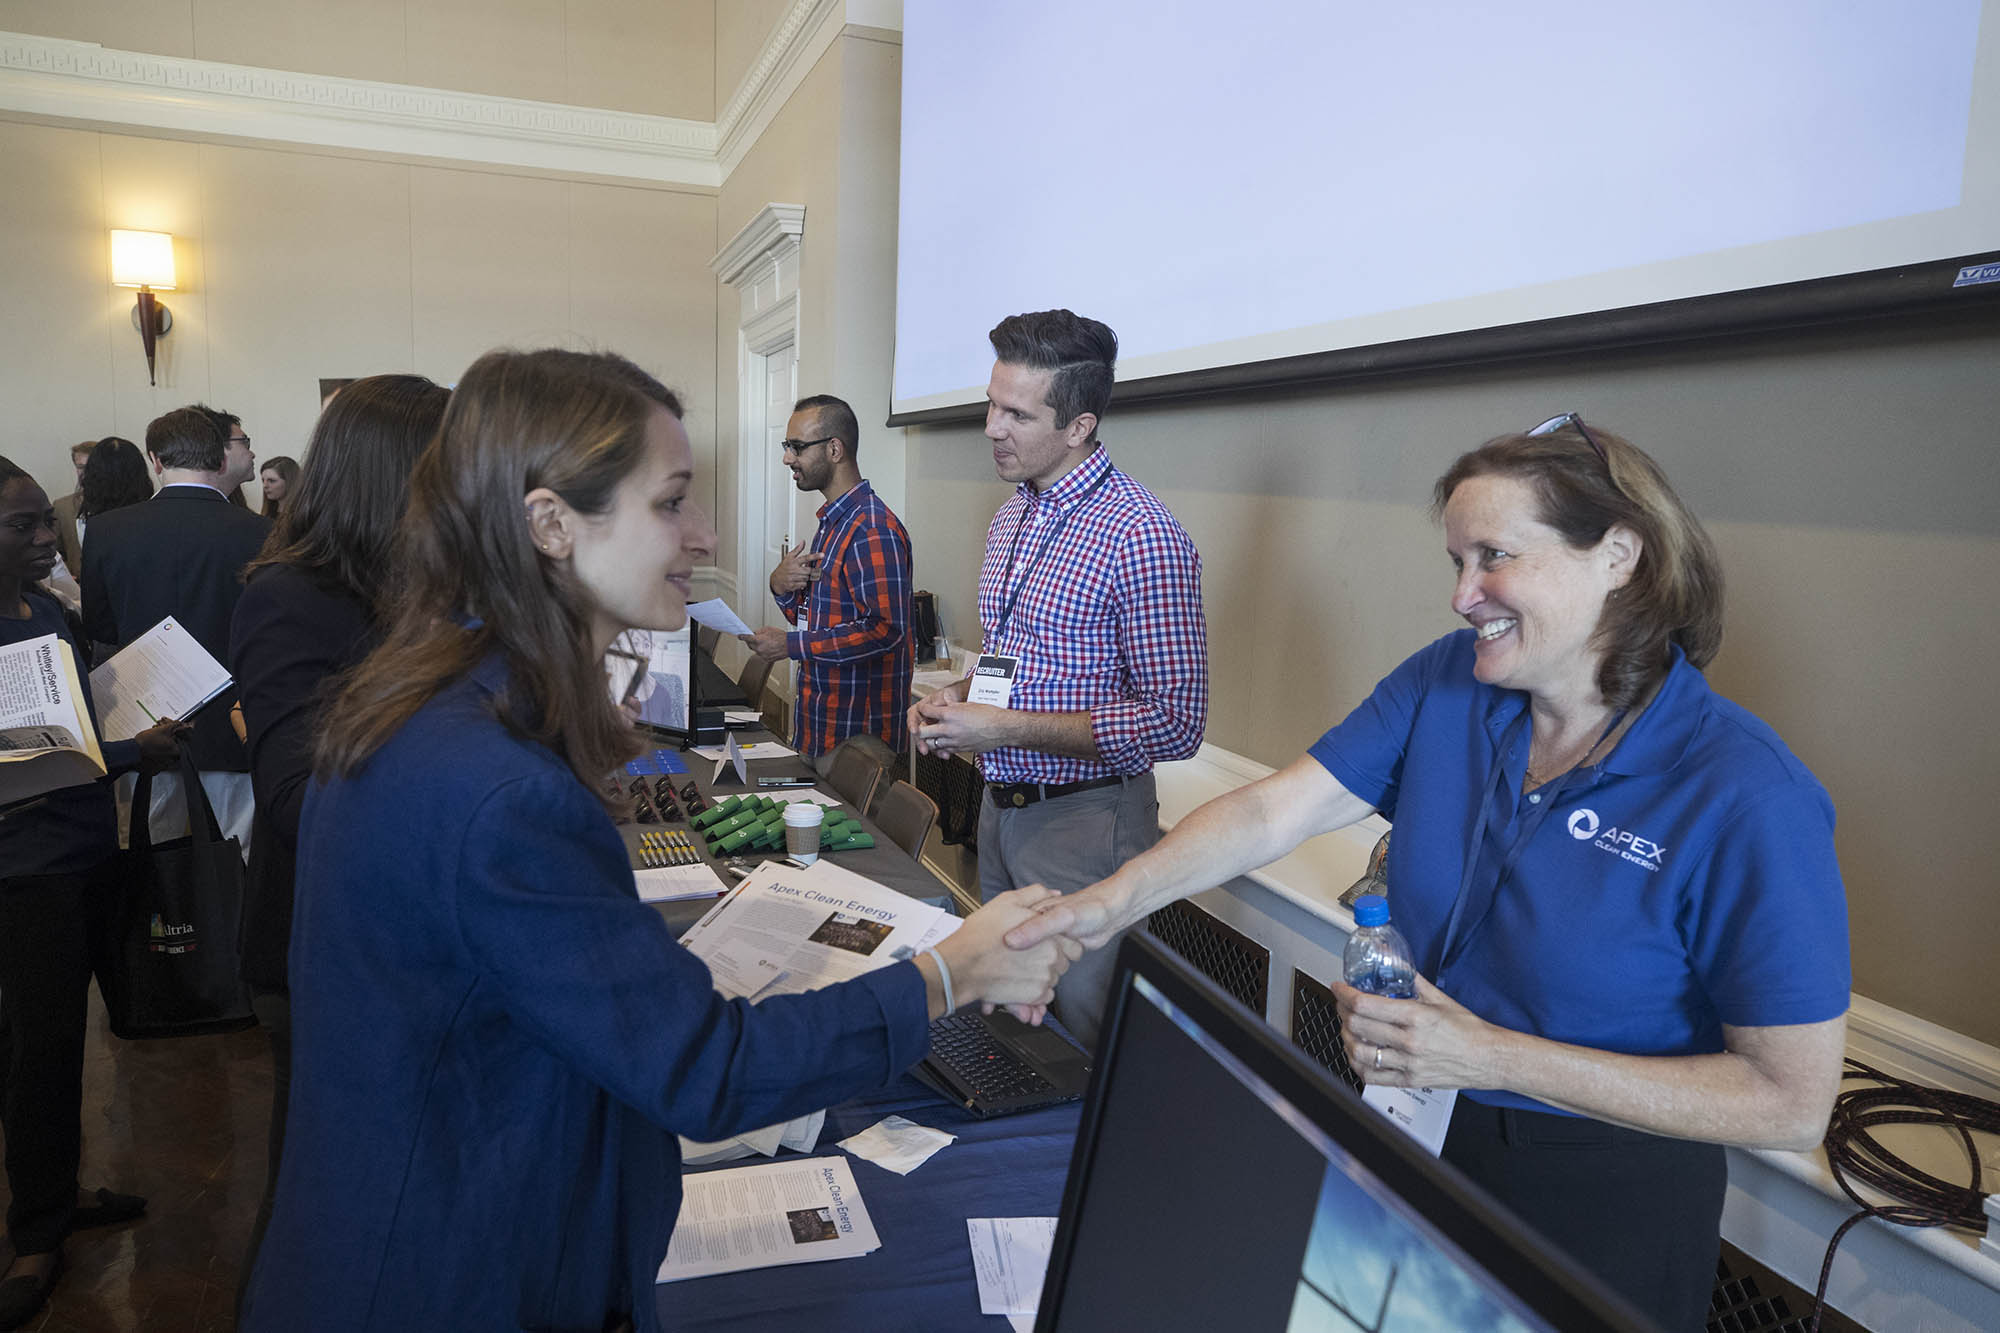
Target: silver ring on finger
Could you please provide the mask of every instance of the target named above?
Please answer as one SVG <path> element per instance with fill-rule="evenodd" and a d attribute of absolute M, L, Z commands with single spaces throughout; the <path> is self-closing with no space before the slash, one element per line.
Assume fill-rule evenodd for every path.
<path fill-rule="evenodd" d="M 1380 1071 L 1384 1068 L 1382 1058 L 1384 1048 L 1379 1045 L 1376 1045 L 1373 1061 L 1373 1067 L 1376 1071 Z"/>

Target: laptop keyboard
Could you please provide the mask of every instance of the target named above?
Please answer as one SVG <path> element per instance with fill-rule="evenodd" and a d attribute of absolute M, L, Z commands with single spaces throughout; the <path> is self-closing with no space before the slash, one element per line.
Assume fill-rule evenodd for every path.
<path fill-rule="evenodd" d="M 952 1069 L 980 1098 L 995 1101 L 1050 1092 L 1056 1086 L 997 1041 L 974 1013 L 959 1013 L 939 1019 L 931 1025 L 931 1059 Z"/>

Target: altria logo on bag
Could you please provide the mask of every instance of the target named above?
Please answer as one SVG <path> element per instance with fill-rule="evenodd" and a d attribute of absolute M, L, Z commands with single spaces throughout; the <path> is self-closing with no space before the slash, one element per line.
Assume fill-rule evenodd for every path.
<path fill-rule="evenodd" d="M 148 932 L 149 939 L 148 946 L 149 951 L 176 955 L 194 951 L 198 947 L 193 923 L 166 922 L 158 912 L 151 914 Z"/>
<path fill-rule="evenodd" d="M 1615 855 L 1650 872 L 1658 871 L 1663 864 L 1665 846 L 1636 835 L 1629 830 L 1615 827 L 1602 828 L 1599 816 L 1592 810 L 1584 808 L 1574 812 L 1567 821 L 1568 832 L 1578 841 L 1590 841 L 1595 848 Z"/>

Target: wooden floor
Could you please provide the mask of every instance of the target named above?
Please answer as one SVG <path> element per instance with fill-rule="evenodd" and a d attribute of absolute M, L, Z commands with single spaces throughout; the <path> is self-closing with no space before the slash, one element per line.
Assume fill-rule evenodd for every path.
<path fill-rule="evenodd" d="M 234 1305 L 241 1258 L 263 1185 L 270 1088 L 268 1042 L 258 1028 L 228 1035 L 128 1043 L 111 1037 L 94 990 L 84 1087 L 82 1185 L 87 1191 L 102 1186 L 148 1197 L 148 1213 L 135 1223 L 74 1234 L 66 1243 L 67 1269 L 44 1312 L 24 1327 L 51 1333 L 110 1330 L 152 1333 L 222 1333 L 235 1328 Z"/>

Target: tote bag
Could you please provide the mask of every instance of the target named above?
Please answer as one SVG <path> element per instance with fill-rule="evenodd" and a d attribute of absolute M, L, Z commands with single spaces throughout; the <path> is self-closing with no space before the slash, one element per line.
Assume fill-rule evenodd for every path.
<path fill-rule="evenodd" d="M 184 740 L 179 774 L 187 795 L 190 835 L 155 845 L 150 835 L 151 775 L 140 774 L 132 801 L 128 850 L 98 967 L 99 982 L 113 1033 L 125 1040 L 231 1031 L 253 1025 L 248 989 L 239 976 L 238 938 L 244 888 L 244 870 L 239 840 L 223 838 Z"/>

